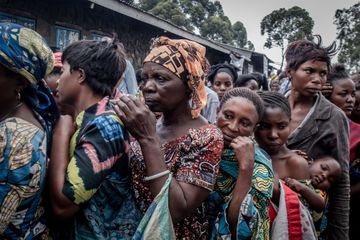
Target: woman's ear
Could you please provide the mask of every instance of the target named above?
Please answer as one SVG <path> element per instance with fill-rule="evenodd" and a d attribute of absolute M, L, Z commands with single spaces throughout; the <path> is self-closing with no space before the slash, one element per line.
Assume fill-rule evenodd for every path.
<path fill-rule="evenodd" d="M 289 69 L 287 70 L 286 71 L 286 75 L 290 81 L 292 80 L 292 76 L 294 73 L 294 71 Z"/>
<path fill-rule="evenodd" d="M 85 71 L 81 68 L 80 68 L 77 70 L 79 75 L 78 78 L 78 82 L 81 84 L 85 82 L 86 76 Z"/>
<path fill-rule="evenodd" d="M 26 88 L 29 84 L 28 80 L 27 80 L 23 77 L 20 75 L 18 75 L 16 79 L 16 91 L 18 92 L 22 92 L 22 90 Z"/>

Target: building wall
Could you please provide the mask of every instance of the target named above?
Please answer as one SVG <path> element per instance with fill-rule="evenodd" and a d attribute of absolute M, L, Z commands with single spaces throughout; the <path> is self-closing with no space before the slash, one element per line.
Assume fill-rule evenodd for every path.
<path fill-rule="evenodd" d="M 80 39 L 90 39 L 93 34 L 111 36 L 115 32 L 127 51 L 127 55 L 136 69 L 140 67 L 144 58 L 149 48 L 151 39 L 160 36 L 167 36 L 173 38 L 179 38 L 175 35 L 159 28 L 136 20 L 136 19 L 125 16 L 95 4 L 91 9 L 91 3 L 85 0 L 0 0 L 0 12 L 8 13 L 17 16 L 27 17 L 36 20 L 36 26 L 35 30 L 41 34 L 48 42 L 51 47 L 56 47 L 56 27 L 59 26 L 80 31 Z M 207 47 L 207 56 L 211 64 L 227 61 L 229 61 L 229 55 Z"/>

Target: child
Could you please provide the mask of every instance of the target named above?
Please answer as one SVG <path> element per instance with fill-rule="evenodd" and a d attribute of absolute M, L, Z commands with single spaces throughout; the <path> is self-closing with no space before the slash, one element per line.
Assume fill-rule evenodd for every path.
<path fill-rule="evenodd" d="M 306 202 L 310 209 L 320 212 L 324 209 L 326 203 L 324 199 L 319 194 L 314 191 L 314 189 L 320 190 L 325 192 L 330 189 L 331 185 L 335 182 L 336 178 L 340 175 L 341 171 L 340 164 L 333 158 L 329 156 L 323 156 L 310 164 L 309 169 L 310 179 L 304 182 L 300 181 L 290 178 L 285 179 L 285 183 L 294 191 L 300 194 Z"/>
<path fill-rule="evenodd" d="M 306 180 L 300 181 L 290 178 L 285 179 L 285 184 L 291 188 L 291 189 L 299 194 L 299 198 L 302 203 L 310 210 L 313 221 L 316 228 L 319 239 L 323 239 L 324 231 L 326 230 L 327 222 L 326 216 L 322 213 L 325 213 L 328 199 L 327 195 L 327 191 L 331 188 L 332 185 L 341 174 L 341 167 L 339 163 L 335 159 L 330 156 L 324 156 L 310 163 L 309 170 L 310 179 Z"/>

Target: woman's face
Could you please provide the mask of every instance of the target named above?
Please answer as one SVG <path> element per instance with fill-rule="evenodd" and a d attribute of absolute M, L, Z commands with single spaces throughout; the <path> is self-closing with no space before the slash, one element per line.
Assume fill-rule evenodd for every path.
<path fill-rule="evenodd" d="M 274 80 L 271 82 L 270 89 L 271 87 L 271 91 L 276 92 L 278 92 L 280 90 L 280 86 L 279 81 Z"/>
<path fill-rule="evenodd" d="M 255 132 L 255 137 L 260 147 L 262 148 L 271 155 L 276 154 L 279 150 L 286 142 L 290 133 L 290 126 L 289 128 L 290 119 L 282 109 L 278 107 L 272 108 L 268 106 L 265 110 L 263 118 L 261 119 L 257 128 Z"/>
<path fill-rule="evenodd" d="M 355 92 L 355 100 L 356 100 L 355 102 L 354 109 L 352 113 L 352 116 L 360 116 L 360 90 L 359 90 Z"/>
<path fill-rule="evenodd" d="M 143 82 L 142 87 L 142 91 L 145 102 L 145 104 L 149 106 L 150 110 L 154 112 L 165 112 L 173 110 L 178 104 L 182 103 L 188 103 L 189 97 L 186 93 L 186 89 L 183 81 L 168 69 L 158 64 L 150 62 L 144 64 L 142 73 L 141 77 Z"/>
<path fill-rule="evenodd" d="M 255 91 L 259 90 L 259 86 L 257 82 L 255 81 L 257 80 L 252 79 L 248 81 L 244 84 L 243 88 L 244 87 L 251 89 L 249 90 Z"/>
<path fill-rule="evenodd" d="M 322 86 L 326 81 L 328 72 L 328 68 L 326 62 L 319 61 L 313 60 L 309 60 L 300 65 L 297 70 L 290 70 L 290 74 L 292 86 L 292 90 L 294 90 L 302 96 L 307 97 L 312 97 L 316 94 L 321 91 Z"/>
<path fill-rule="evenodd" d="M 239 97 L 233 97 L 225 102 L 222 106 L 218 114 L 217 121 L 217 125 L 221 130 L 223 134 L 225 146 L 229 146 L 233 139 L 239 136 L 250 136 L 253 134 L 258 118 L 257 112 L 255 107 L 253 103 L 245 98 Z"/>
<path fill-rule="evenodd" d="M 333 83 L 333 89 L 332 93 L 330 97 L 330 101 L 343 110 L 345 114 L 349 117 L 351 114 L 354 108 L 355 102 L 355 86 L 354 82 L 350 79 L 339 79 Z"/>
<path fill-rule="evenodd" d="M 70 65 L 65 61 L 62 68 L 62 72 L 57 82 L 57 89 L 56 87 L 57 95 L 56 94 L 57 98 L 59 104 L 64 105 L 69 104 L 73 105 L 76 100 L 76 96 L 78 95 L 79 89 L 79 78 L 81 74 L 79 70 L 76 70 L 70 71 Z"/>
<path fill-rule="evenodd" d="M 10 74 L 9 70 L 8 70 L 0 64 L 0 118 L 7 114 L 10 110 L 9 107 L 13 107 L 17 104 L 18 100 L 17 99 L 18 95 L 17 93 L 21 91 L 22 87 L 18 85 L 20 80 L 16 79 L 16 74 Z"/>
<path fill-rule="evenodd" d="M 227 73 L 225 72 L 221 72 L 216 74 L 212 83 L 212 88 L 218 95 L 220 102 L 222 98 L 227 91 L 233 88 L 233 80 L 231 76 Z"/>

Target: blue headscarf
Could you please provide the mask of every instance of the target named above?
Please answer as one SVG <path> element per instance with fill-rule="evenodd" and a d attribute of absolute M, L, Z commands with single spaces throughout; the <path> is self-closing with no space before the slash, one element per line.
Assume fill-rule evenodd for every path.
<path fill-rule="evenodd" d="M 50 90 L 47 86 L 43 78 L 52 71 L 54 63 L 54 59 L 52 51 L 47 45 L 44 40 L 37 32 L 19 25 L 10 23 L 0 23 L 0 64 L 12 71 L 19 74 L 29 81 L 30 85 L 23 90 L 22 97 L 29 107 L 39 115 L 45 123 L 43 126 L 49 135 L 53 125 L 59 116 L 59 112 Z"/>

